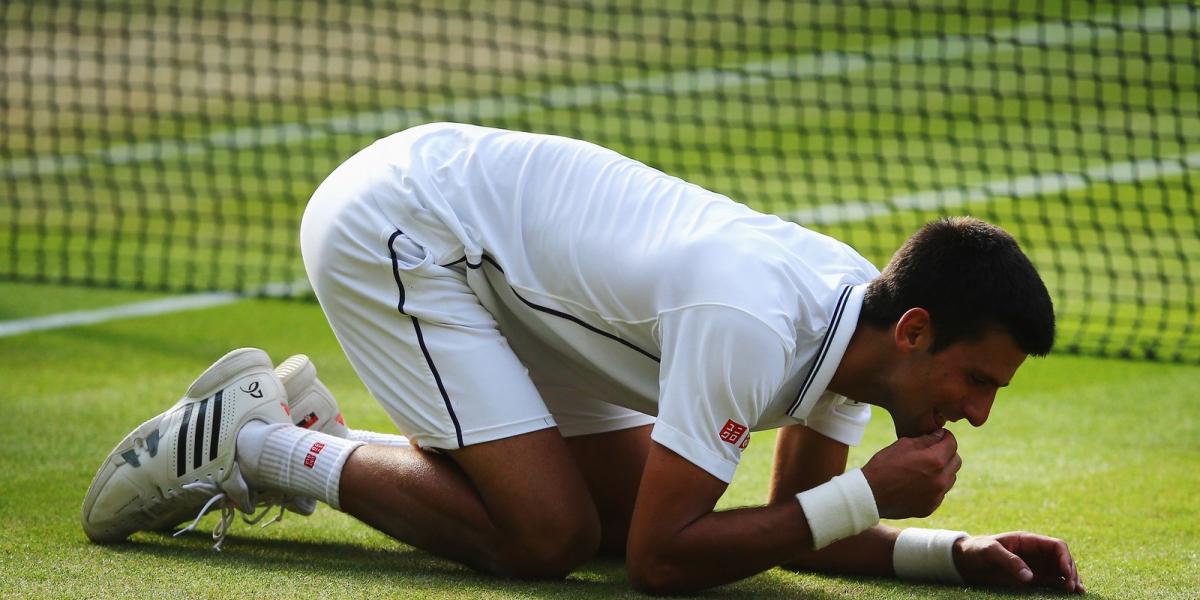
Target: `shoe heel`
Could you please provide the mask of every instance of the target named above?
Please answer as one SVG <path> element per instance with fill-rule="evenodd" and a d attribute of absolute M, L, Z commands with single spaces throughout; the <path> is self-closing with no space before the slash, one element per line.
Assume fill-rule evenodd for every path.
<path fill-rule="evenodd" d="M 245 371 L 264 368 L 269 371 L 273 368 L 272 362 L 267 354 L 259 348 L 239 348 L 228 353 L 214 363 L 192 383 L 187 392 L 186 397 L 191 398 L 202 398 L 212 395 L 224 384 L 232 378 Z"/>
<path fill-rule="evenodd" d="M 310 385 L 316 376 L 316 368 L 305 354 L 297 354 L 288 358 L 275 369 L 275 374 L 283 384 L 290 398 Z"/>

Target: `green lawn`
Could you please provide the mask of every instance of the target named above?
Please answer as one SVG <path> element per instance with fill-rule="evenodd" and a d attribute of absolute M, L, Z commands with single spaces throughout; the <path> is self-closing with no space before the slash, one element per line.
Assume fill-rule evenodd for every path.
<path fill-rule="evenodd" d="M 226 350 L 239 345 L 260 345 L 278 360 L 298 351 L 311 355 L 353 426 L 387 431 L 391 424 L 355 378 L 315 304 L 295 301 L 249 300 L 213 309 L 0 338 L 0 408 L 8 424 L 0 434 L 0 597 L 174 595 L 214 597 L 389 597 L 633 597 L 620 562 L 592 560 L 563 583 L 514 582 L 483 576 L 397 543 L 326 507 L 307 519 L 292 515 L 267 529 L 237 525 L 220 554 L 212 552 L 207 534 L 216 518 L 207 516 L 198 533 L 175 538 L 150 533 L 134 535 L 130 543 L 105 548 L 88 543 L 78 524 L 79 503 L 100 460 L 130 428 L 174 402 L 194 376 Z M 1200 495 L 1200 406 L 1194 401 L 1200 367 L 1055 355 L 1028 363 L 996 404 L 990 421 L 981 431 L 955 426 L 965 464 L 956 487 L 926 526 L 956 528 L 978 533 L 1024 529 L 1061 537 L 1071 544 L 1090 594 L 1103 598 L 1194 598 L 1200 587 L 1200 508 L 1194 500 Z M 797 598 L 1011 597 L 1006 593 L 775 571 L 709 592 L 709 596 Z M 760 504 L 765 498 L 773 434 L 757 433 L 733 485 L 720 504 L 725 507 Z M 63 311 L 125 300 L 91 290 L 0 283 L 0 298 L 23 297 L 25 307 L 48 303 Z M 851 453 L 851 465 L 860 465 L 892 438 L 888 416 L 878 410 L 862 446 Z M 5 310 L 5 318 L 42 312 Z"/>

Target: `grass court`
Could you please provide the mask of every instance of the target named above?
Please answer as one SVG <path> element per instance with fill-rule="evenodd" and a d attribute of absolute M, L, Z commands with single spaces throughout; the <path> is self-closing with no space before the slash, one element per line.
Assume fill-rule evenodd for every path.
<path fill-rule="evenodd" d="M 635 596 L 619 561 L 593 560 L 562 583 L 512 582 L 481 575 L 403 545 L 324 505 L 309 519 L 292 515 L 266 529 L 236 523 L 219 554 L 212 551 L 209 533 L 218 516 L 207 516 L 197 531 L 177 538 L 140 532 L 129 543 L 106 547 L 90 544 L 77 523 L 82 497 L 99 462 L 130 428 L 170 406 L 209 363 L 236 345 L 260 345 L 278 361 L 293 353 L 308 353 L 339 400 L 349 424 L 358 428 L 394 431 L 386 415 L 359 383 L 314 303 L 266 298 L 195 311 L 0 338 L 0 381 L 4 381 L 0 482 L 0 597 L 114 597 L 151 593 L 196 597 L 295 597 L 306 589 L 325 597 L 547 597 L 594 598 Z M 1058 355 L 1028 362 L 998 398 L 989 422 L 980 430 L 954 425 L 964 463 L 957 485 L 933 517 L 907 524 L 989 533 L 1021 529 L 1062 537 L 1070 544 L 1089 594 L 1102 598 L 1193 598 L 1200 587 L 1200 507 L 1194 500 L 1200 496 L 1200 405 L 1194 400 L 1200 367 Z M 1011 593 L 774 571 L 708 592 L 705 597 L 842 598 L 1009 598 Z M 149 294 L 69 290 L 54 286 L 0 283 L 0 320 L 126 302 Z M 765 503 L 774 433 L 756 433 L 722 508 Z M 859 466 L 894 437 L 888 416 L 878 409 L 861 446 L 851 450 L 850 466 Z"/>
<path fill-rule="evenodd" d="M 1200 344 L 1195 311 L 1200 292 L 1200 179 L 1200 13 L 1192 3 L 988 1 L 877 3 L 709 2 L 491 3 L 485 19 L 465 2 L 410 2 L 385 15 L 355 4 L 127 1 L 108 6 L 14 1 L 0 8 L 0 323 L 213 289 L 254 290 L 303 278 L 295 242 L 300 214 L 311 191 L 338 162 L 378 137 L 423 121 L 455 120 L 569 135 L 601 143 L 683 178 L 848 241 L 880 267 L 906 235 L 937 214 L 974 214 L 1012 230 L 1046 278 L 1060 319 L 1059 353 L 1026 363 L 981 430 L 953 425 L 965 466 L 941 509 L 919 525 L 990 534 L 1022 528 L 1068 541 L 1089 594 L 1109 598 L 1200 598 Z M 182 537 L 143 533 L 111 548 L 89 544 L 78 523 L 81 499 L 101 459 L 133 426 L 167 408 L 206 366 L 234 346 L 261 346 L 279 362 L 294 352 L 309 354 L 355 428 L 391 431 L 392 425 L 354 376 L 314 301 L 259 298 L 201 310 L 0 337 L 0 597 L 250 597 L 634 597 L 620 561 L 594 560 L 562 583 L 515 582 L 486 577 L 405 546 L 327 508 L 262 529 L 235 524 L 220 554 L 209 549 L 213 516 Z M 1010 598 L 1013 593 L 786 572 L 776 569 L 703 596 L 758 598 Z M 764 503 L 774 433 L 756 433 L 722 508 Z M 862 445 L 850 452 L 856 467 L 894 438 L 887 414 L 878 409 Z"/>

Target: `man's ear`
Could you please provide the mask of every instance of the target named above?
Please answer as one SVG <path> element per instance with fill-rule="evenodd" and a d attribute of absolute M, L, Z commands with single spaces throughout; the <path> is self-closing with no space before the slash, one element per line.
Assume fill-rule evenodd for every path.
<path fill-rule="evenodd" d="M 894 329 L 894 340 L 897 349 L 904 353 L 925 352 L 932 346 L 934 334 L 930 316 L 927 310 L 918 307 L 909 309 L 898 320 Z"/>

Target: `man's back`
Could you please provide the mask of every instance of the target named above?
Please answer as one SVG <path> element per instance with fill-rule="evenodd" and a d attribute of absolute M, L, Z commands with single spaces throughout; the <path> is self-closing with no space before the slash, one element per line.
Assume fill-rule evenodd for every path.
<path fill-rule="evenodd" d="M 818 403 L 819 390 L 798 408 L 798 396 L 828 347 L 825 341 L 841 310 L 861 299 L 861 284 L 849 302 L 841 302 L 849 287 L 870 281 L 879 271 L 845 244 L 745 206 L 593 144 L 567 138 L 452 124 L 429 124 L 381 139 L 338 170 L 321 186 L 352 202 L 310 204 L 305 223 L 336 220 L 340 211 L 377 212 L 387 223 L 369 231 L 382 241 L 398 232 L 416 244 L 409 256 L 395 259 L 396 278 L 424 282 L 456 269 L 543 390 L 541 375 L 584 395 L 658 417 L 653 437 L 723 480 L 729 480 L 745 445 L 741 435 L 730 444 L 723 428 L 753 430 L 806 420 Z M 869 413 L 864 405 L 834 419 L 829 409 L 844 399 L 829 394 L 811 425 L 843 443 L 856 444 Z M 854 327 L 850 315 L 838 340 Z"/>
<path fill-rule="evenodd" d="M 877 275 L 874 266 L 839 241 L 767 215 L 598 146 L 573 139 L 438 122 L 416 128 L 382 139 L 370 148 L 394 166 L 390 181 L 376 182 L 416 193 L 378 198 L 379 208 L 409 236 L 431 249 L 438 264 L 490 265 L 503 271 L 503 280 L 528 301 L 547 305 L 602 328 L 654 354 L 661 348 L 652 327 L 662 313 L 701 304 L 724 305 L 750 313 L 791 343 L 798 329 L 821 329 L 823 318 L 799 313 L 800 306 L 826 303 L 844 283 L 859 283 Z M 420 205 L 402 199 L 415 197 Z"/>

